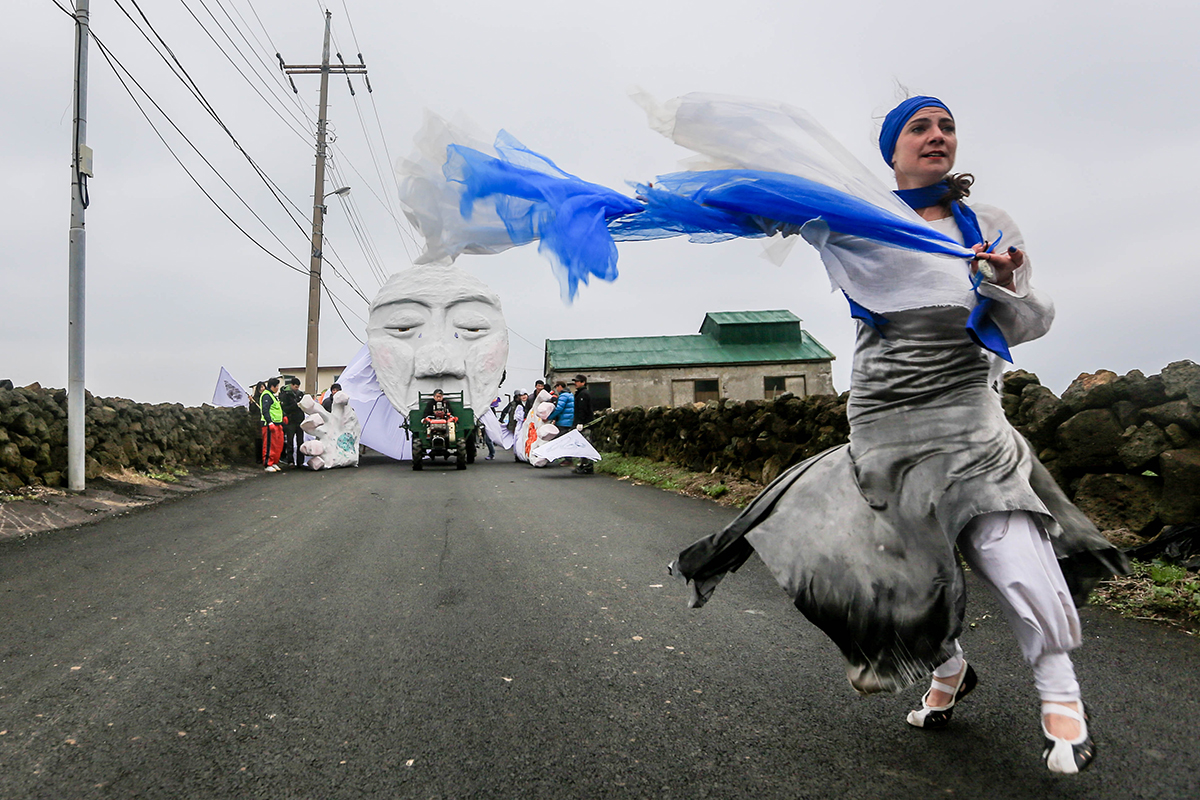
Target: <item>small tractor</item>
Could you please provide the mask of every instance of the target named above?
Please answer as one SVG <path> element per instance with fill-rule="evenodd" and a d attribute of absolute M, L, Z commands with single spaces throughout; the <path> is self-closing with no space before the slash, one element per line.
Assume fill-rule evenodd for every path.
<path fill-rule="evenodd" d="M 427 458 L 432 464 L 436 458 L 443 458 L 447 463 L 453 457 L 456 469 L 465 470 L 468 463 L 474 463 L 477 446 L 476 418 L 473 410 L 465 405 L 462 391 L 442 394 L 448 410 L 426 417 L 426 408 L 435 395 L 421 393 L 416 408 L 409 412 L 403 424 L 412 441 L 412 462 L 414 471 L 422 471 Z"/>

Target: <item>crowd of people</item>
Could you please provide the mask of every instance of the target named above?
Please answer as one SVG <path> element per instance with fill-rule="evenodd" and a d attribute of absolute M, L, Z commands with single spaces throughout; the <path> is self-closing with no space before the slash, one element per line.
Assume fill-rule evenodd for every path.
<path fill-rule="evenodd" d="M 586 427 L 595 416 L 585 374 L 573 377 L 571 389 L 564 379 L 550 384 L 539 378 L 532 393 L 517 389 L 505 406 L 498 397 L 490 405 L 502 425 L 514 435 L 513 458 L 546 467 L 549 460 L 530 458 L 531 449 L 573 429 L 579 430 L 586 438 Z M 260 428 L 259 462 L 266 472 L 275 473 L 284 469 L 305 466 L 306 455 L 302 450 L 306 435 L 301 425 L 307 415 L 300 405 L 305 396 L 297 377 L 275 377 L 255 383 L 251 395 L 251 413 L 258 417 Z M 343 388 L 336 382 L 314 400 L 328 412 L 332 411 L 335 395 Z M 578 474 L 593 474 L 593 462 L 587 459 L 560 459 Z M 489 452 L 485 460 L 495 459 L 496 445 L 482 428 L 479 432 L 480 440 Z M 426 419 L 437 415 L 430 407 L 437 404 L 431 399 L 424 410 Z"/>
<path fill-rule="evenodd" d="M 556 380 L 552 386 L 542 379 L 537 380 L 532 393 L 516 390 L 511 401 L 499 414 L 500 420 L 514 436 L 514 458 L 538 466 L 547 466 L 531 455 L 538 445 L 544 443 L 573 428 L 579 430 L 586 437 L 586 427 L 594 420 L 594 409 L 585 374 L 577 374 L 573 380 L 574 391 L 569 391 L 565 380 Z M 573 471 L 579 474 L 592 474 L 594 467 L 593 461 L 579 458 L 579 463 L 574 465 Z M 565 464 L 570 464 L 572 459 L 563 459 Z"/>
<path fill-rule="evenodd" d="M 259 460 L 265 471 L 273 473 L 281 471 L 283 467 L 301 467 L 305 465 L 305 455 L 300 451 L 305 439 L 301 425 L 306 415 L 299 405 L 304 396 L 298 377 L 289 377 L 281 382 L 281 378 L 274 377 L 256 383 L 251 394 L 250 414 L 257 414 L 261 429 L 260 435 Z M 317 399 L 327 411 L 331 411 L 334 396 L 342 387 L 335 383 Z"/>

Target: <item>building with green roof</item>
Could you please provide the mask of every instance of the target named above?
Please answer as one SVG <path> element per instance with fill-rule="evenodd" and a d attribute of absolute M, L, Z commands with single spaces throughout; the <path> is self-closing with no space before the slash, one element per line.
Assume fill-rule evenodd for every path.
<path fill-rule="evenodd" d="M 801 320 L 788 310 L 707 312 L 699 333 L 690 335 L 546 340 L 545 369 L 548 381 L 565 380 L 568 385 L 575 374 L 586 374 L 595 407 L 676 406 L 725 397 L 736 400 L 772 398 L 789 391 L 797 396 L 834 393 L 830 368 L 835 356 L 801 326 Z"/>

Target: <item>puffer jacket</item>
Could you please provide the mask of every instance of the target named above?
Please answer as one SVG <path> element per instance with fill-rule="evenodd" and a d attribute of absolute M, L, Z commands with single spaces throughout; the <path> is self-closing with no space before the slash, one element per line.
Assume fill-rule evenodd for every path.
<path fill-rule="evenodd" d="M 574 426 L 574 396 L 569 392 L 564 391 L 560 394 L 553 412 L 549 415 L 548 420 L 559 427 L 566 429 Z"/>

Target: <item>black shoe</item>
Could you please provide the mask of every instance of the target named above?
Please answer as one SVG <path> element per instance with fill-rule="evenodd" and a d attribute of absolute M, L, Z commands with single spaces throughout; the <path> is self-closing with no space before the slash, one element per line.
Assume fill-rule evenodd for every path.
<path fill-rule="evenodd" d="M 1090 737 L 1087 724 L 1088 715 L 1085 705 L 1082 714 L 1068 706 L 1057 703 L 1042 702 L 1042 727 L 1044 738 L 1043 760 L 1050 771 L 1059 774 L 1076 774 L 1086 769 L 1095 758 L 1096 748 Z M 1068 740 L 1052 736 L 1045 727 L 1045 716 L 1048 712 L 1076 719 L 1080 725 L 1080 734 L 1075 740 Z"/>
<path fill-rule="evenodd" d="M 907 722 L 916 727 L 935 729 L 946 727 L 951 719 L 955 704 L 975 688 L 978 682 L 977 676 L 972 667 L 968 664 L 964 667 L 957 685 L 948 684 L 935 677 L 932 682 L 942 691 L 953 695 L 949 704 L 945 706 L 928 706 L 929 691 L 922 697 L 922 708 L 908 713 Z"/>

